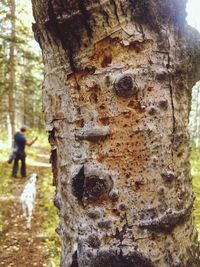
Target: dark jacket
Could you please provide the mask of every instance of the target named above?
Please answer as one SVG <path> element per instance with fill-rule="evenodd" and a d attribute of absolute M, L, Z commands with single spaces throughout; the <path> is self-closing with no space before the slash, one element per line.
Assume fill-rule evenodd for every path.
<path fill-rule="evenodd" d="M 16 132 L 14 136 L 14 148 L 16 151 L 16 156 L 23 157 L 25 157 L 25 146 L 27 141 L 25 137 L 19 132 Z"/>

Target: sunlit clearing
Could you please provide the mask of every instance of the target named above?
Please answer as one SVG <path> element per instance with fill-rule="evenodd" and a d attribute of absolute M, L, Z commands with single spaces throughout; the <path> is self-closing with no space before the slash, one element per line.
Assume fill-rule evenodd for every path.
<path fill-rule="evenodd" d="M 29 166 L 38 167 L 46 167 L 50 168 L 52 166 L 50 164 L 38 161 L 29 159 L 28 158 L 27 163 Z"/>
<path fill-rule="evenodd" d="M 17 3 L 16 8 L 16 13 L 20 18 L 21 21 L 30 29 L 32 29 L 32 23 L 34 23 L 34 19 L 32 13 L 32 6 L 31 1 L 23 0 L 21 0 L 20 3 Z M 31 49 L 37 52 L 40 51 L 39 45 L 38 44 L 33 37 L 32 39 L 28 41 L 29 45 L 30 45 Z M 32 34 L 33 36 L 33 33 Z"/>
<path fill-rule="evenodd" d="M 188 14 L 187 18 L 188 24 L 192 26 L 193 27 L 195 27 L 200 33 L 200 13 L 199 15 L 200 7 L 200 1 L 198 0 L 188 0 L 187 9 L 187 14 Z"/>

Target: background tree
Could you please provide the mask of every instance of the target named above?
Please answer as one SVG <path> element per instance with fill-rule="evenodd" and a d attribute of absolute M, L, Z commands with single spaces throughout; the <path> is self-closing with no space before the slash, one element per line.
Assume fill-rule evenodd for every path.
<path fill-rule="evenodd" d="M 192 145 L 194 145 L 196 149 L 200 147 L 200 82 L 196 82 L 198 83 L 193 87 L 192 94 L 192 103 L 190 117 L 190 122 L 189 126 L 191 138 Z"/>
<path fill-rule="evenodd" d="M 62 240 L 62 253 L 61 266 L 116 266 L 163 266 L 199 266 L 199 253 L 196 232 L 194 228 L 192 215 L 193 197 L 189 161 L 189 143 L 188 124 L 190 105 L 191 88 L 199 77 L 200 42 L 198 34 L 187 27 L 185 20 L 185 1 L 121 0 L 104 1 L 32 0 L 36 23 L 34 27 L 35 36 L 42 48 L 45 67 L 44 96 L 43 100 L 47 128 L 50 133 L 50 143 L 57 148 L 57 163 L 55 153 L 53 164 L 56 176 L 55 165 L 58 167 L 57 193 L 55 203 L 59 210 L 60 218 L 59 232 Z"/>
<path fill-rule="evenodd" d="M 15 97 L 14 99 L 15 91 L 16 81 L 15 74 L 16 76 L 15 65 L 15 48 L 16 28 L 16 5 L 15 0 L 9 0 L 8 3 L 10 11 L 10 24 L 11 28 L 10 33 L 10 38 L 9 55 L 8 73 L 9 71 L 8 79 L 9 84 L 8 88 L 9 90 L 8 96 L 9 94 L 8 100 L 9 98 L 9 114 L 11 125 L 12 132 L 10 133 L 11 137 L 14 132 L 15 128 Z"/>
<path fill-rule="evenodd" d="M 11 140 L 14 129 L 20 125 L 25 123 L 32 127 L 37 127 L 41 129 L 43 126 L 42 118 L 41 95 L 42 95 L 41 84 L 43 79 L 43 75 L 41 55 L 39 49 L 34 43 L 33 38 L 33 34 L 31 30 L 32 17 L 31 10 L 31 3 L 26 1 L 12 0 L 0 1 L 0 9 L 1 19 L 0 28 L 1 32 L 0 37 L 0 73 L 1 77 L 0 90 L 1 114 L 1 119 L 0 123 L 2 129 L 5 128 L 7 121 L 7 129 L 11 129 L 9 135 Z"/>

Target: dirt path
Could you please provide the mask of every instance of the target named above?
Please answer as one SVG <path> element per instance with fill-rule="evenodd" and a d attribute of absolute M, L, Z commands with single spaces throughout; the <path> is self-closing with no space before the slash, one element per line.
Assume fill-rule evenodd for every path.
<path fill-rule="evenodd" d="M 53 223 L 48 227 L 48 222 L 49 218 L 55 217 L 56 212 L 53 206 L 53 198 L 54 190 L 51 186 L 51 170 L 47 163 L 47 158 L 42 155 L 39 159 L 37 156 L 37 162 L 30 158 L 31 165 L 27 165 L 28 173 L 37 172 L 39 178 L 37 182 L 37 192 L 35 208 L 33 214 L 31 231 L 27 229 L 25 220 L 22 214 L 22 209 L 19 201 L 19 197 L 27 180 L 28 179 L 14 179 L 9 176 L 11 166 L 4 163 L 0 162 L 0 168 L 1 172 L 0 177 L 0 244 L 0 267 L 7 267 L 11 266 L 22 267 L 30 267 L 35 266 L 40 267 L 44 266 L 53 267 L 58 267 L 58 250 L 55 246 L 60 246 L 57 235 L 54 232 L 57 222 Z"/>

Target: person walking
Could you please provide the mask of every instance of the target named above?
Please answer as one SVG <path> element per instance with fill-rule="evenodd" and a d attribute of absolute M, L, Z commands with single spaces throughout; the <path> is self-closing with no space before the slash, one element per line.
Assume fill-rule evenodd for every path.
<path fill-rule="evenodd" d="M 26 177 L 26 156 L 25 149 L 26 145 L 29 146 L 30 146 L 35 143 L 35 142 L 37 139 L 37 137 L 35 138 L 30 142 L 29 143 L 25 137 L 25 135 L 27 128 L 27 126 L 23 125 L 20 129 L 20 131 L 15 133 L 14 138 L 14 145 L 15 155 L 13 167 L 11 176 L 15 178 L 17 178 L 17 174 L 18 170 L 19 161 L 21 161 L 21 177 Z"/>

